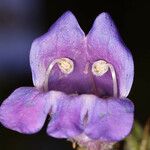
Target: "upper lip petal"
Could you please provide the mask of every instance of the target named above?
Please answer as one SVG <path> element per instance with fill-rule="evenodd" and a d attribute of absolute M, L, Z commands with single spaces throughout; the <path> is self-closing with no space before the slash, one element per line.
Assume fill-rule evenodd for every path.
<path fill-rule="evenodd" d="M 83 81 L 85 84 L 85 81 L 89 82 L 89 77 L 85 77 L 83 71 L 88 61 L 92 63 L 97 60 L 101 59 L 105 60 L 113 65 L 115 69 L 118 83 L 118 91 L 120 97 L 125 97 L 128 95 L 132 85 L 133 80 L 134 70 L 132 55 L 128 49 L 124 44 L 121 39 L 117 30 L 111 18 L 107 13 L 103 13 L 98 16 L 95 21 L 92 28 L 88 34 L 86 38 L 84 33 L 80 27 L 74 15 L 69 11 L 62 15 L 50 29 L 47 33 L 42 36 L 34 41 L 31 48 L 30 57 L 30 63 L 32 71 L 33 82 L 36 88 L 42 88 L 45 77 L 45 73 L 48 66 L 55 58 L 68 57 L 74 60 L 76 67 L 78 71 L 73 75 L 69 77 L 72 78 L 72 76 L 79 78 L 82 76 L 84 78 Z M 100 84 L 104 87 L 99 87 L 104 89 L 109 93 L 108 91 L 111 91 L 112 87 L 111 86 L 112 84 L 105 81 L 110 80 L 107 76 L 100 79 L 100 78 L 95 80 L 100 86 Z M 89 83 L 85 86 L 87 87 L 92 84 Z M 57 73 L 53 75 L 59 75 Z M 78 82 L 81 79 L 77 79 Z"/>
<path fill-rule="evenodd" d="M 83 55 L 85 56 L 85 40 L 84 42 L 85 37 L 84 33 L 80 27 L 74 15 L 69 11 L 65 13 L 64 13 L 49 30 L 48 32 L 34 41 L 31 48 L 30 55 L 30 63 L 32 71 L 33 82 L 35 86 L 35 87 L 40 88 L 43 86 L 44 79 L 45 77 L 45 73 L 48 66 L 54 59 L 62 57 L 67 57 L 72 59 L 79 60 L 79 62 L 75 62 L 77 66 L 80 61 L 80 64 L 85 61 L 86 57 L 84 60 Z"/>
<path fill-rule="evenodd" d="M 132 85 L 133 80 L 134 70 L 132 55 L 128 49 L 124 44 L 121 38 L 120 37 L 116 27 L 110 16 L 106 13 L 101 13 L 96 19 L 91 30 L 90 31 L 87 36 L 87 43 L 88 47 L 87 48 L 88 52 L 88 56 L 91 62 L 101 59 L 104 60 L 113 65 L 116 71 L 117 78 L 118 82 L 119 96 L 121 97 L 125 97 L 128 95 Z"/>

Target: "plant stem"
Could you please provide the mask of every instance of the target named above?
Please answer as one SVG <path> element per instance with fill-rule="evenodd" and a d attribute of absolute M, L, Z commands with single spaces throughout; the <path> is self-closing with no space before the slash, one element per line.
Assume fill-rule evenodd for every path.
<path fill-rule="evenodd" d="M 114 143 L 108 143 L 102 142 L 96 141 L 98 142 L 87 143 L 87 145 L 83 146 L 79 146 L 78 145 L 77 150 L 113 150 Z"/>

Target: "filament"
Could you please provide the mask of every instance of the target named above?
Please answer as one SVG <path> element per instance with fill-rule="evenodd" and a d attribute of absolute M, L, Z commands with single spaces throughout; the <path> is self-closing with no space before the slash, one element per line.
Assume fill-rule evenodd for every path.
<path fill-rule="evenodd" d="M 113 93 L 114 97 L 117 97 L 118 95 L 118 90 L 117 79 L 115 70 L 113 66 L 113 65 L 108 63 L 109 68 L 111 73 L 113 84 Z"/>
<path fill-rule="evenodd" d="M 109 71 L 107 70 L 110 70 L 112 78 L 113 86 L 113 96 L 116 97 L 118 96 L 118 90 L 117 79 L 115 70 L 112 64 L 105 62 L 107 61 L 101 60 L 97 60 L 99 61 L 94 62 L 92 66 L 92 70 L 93 74 L 97 76 L 101 76 L 105 74 L 107 72 Z"/>
<path fill-rule="evenodd" d="M 44 87 L 44 91 L 48 91 L 48 86 L 49 76 L 54 66 L 57 64 L 62 73 L 66 74 L 70 74 L 73 70 L 74 69 L 74 65 L 72 60 L 68 58 L 59 58 L 61 59 L 56 59 L 50 63 L 50 64 L 47 69 L 45 76 Z"/>

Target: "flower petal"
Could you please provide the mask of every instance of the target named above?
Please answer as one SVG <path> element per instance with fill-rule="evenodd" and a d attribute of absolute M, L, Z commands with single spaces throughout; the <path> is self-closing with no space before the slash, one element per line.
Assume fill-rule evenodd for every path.
<path fill-rule="evenodd" d="M 130 100 L 126 99 L 113 99 L 115 98 L 105 100 L 97 98 L 95 105 L 92 110 L 87 114 L 89 114 L 88 117 L 87 125 L 85 130 L 85 134 L 91 138 L 96 140 L 98 139 L 104 141 L 117 141 L 121 140 L 126 137 L 129 133 L 132 127 L 133 121 L 133 114 L 134 108 L 133 104 Z"/>
<path fill-rule="evenodd" d="M 34 88 L 30 87 L 23 87 L 16 89 L 2 104 L 0 108 L 0 122 L 6 127 L 13 130 L 17 131 L 21 133 L 25 133 L 27 134 L 34 133 L 40 130 L 42 127 L 45 121 L 45 120 L 50 108 L 50 101 L 44 98 L 44 94 L 40 93 L 39 91 Z"/>
<path fill-rule="evenodd" d="M 104 60 L 113 65 L 116 71 L 118 83 L 119 85 L 119 96 L 122 97 L 126 97 L 130 91 L 133 80 L 134 71 L 133 60 L 130 52 L 123 42 L 119 35 L 119 34 L 110 16 L 106 13 L 101 13 L 96 19 L 92 28 L 87 36 L 88 52 L 90 61 L 93 63 L 95 61 L 100 59 Z M 106 74 L 106 77 L 103 78 L 105 79 L 97 78 L 96 81 L 98 85 L 103 85 L 100 87 L 106 88 L 108 93 L 110 90 L 112 85 Z"/>
<path fill-rule="evenodd" d="M 58 90 L 65 91 L 63 92 L 70 93 L 80 90 L 80 89 L 84 91 L 88 88 L 89 89 L 91 89 L 91 86 L 86 86 L 84 85 L 88 83 L 84 82 L 86 79 L 86 75 L 82 74 L 85 67 L 86 61 L 85 40 L 85 36 L 73 14 L 70 12 L 66 12 L 66 13 L 62 15 L 50 29 L 47 33 L 42 36 L 34 41 L 31 48 L 30 57 L 30 64 L 32 69 L 32 73 L 34 85 L 38 88 L 42 88 L 45 78 L 45 74 L 48 67 L 53 60 L 57 58 L 67 57 L 73 60 L 75 64 L 75 70 L 69 75 L 65 75 L 55 66 L 51 73 L 50 78 L 50 80 L 49 89 Z M 71 85 L 70 82 L 75 82 Z"/>
<path fill-rule="evenodd" d="M 52 106 L 51 112 L 51 120 L 49 124 L 47 129 L 47 133 L 51 136 L 58 138 L 75 138 L 83 134 L 86 134 L 90 139 L 106 141 L 118 141 L 122 139 L 129 134 L 130 131 L 132 127 L 133 121 L 133 115 L 134 107 L 131 101 L 127 99 L 114 99 L 116 98 L 108 99 L 102 99 L 90 94 L 84 94 L 79 96 L 77 95 L 71 95 L 69 96 L 61 92 L 60 92 L 52 91 L 54 92 L 49 92 L 51 97 L 50 98 L 54 102 Z"/>
<path fill-rule="evenodd" d="M 51 120 L 49 124 L 47 129 L 47 133 L 51 136 L 58 138 L 71 138 L 76 136 L 83 132 L 83 126 L 81 113 L 83 104 L 83 100 L 82 102 L 79 96 L 68 96 L 62 93 L 57 98 L 57 108 L 55 108 L 55 111 L 52 111 Z M 54 95 L 56 95 L 56 92 L 54 92 Z M 52 97 L 52 94 L 51 95 Z"/>

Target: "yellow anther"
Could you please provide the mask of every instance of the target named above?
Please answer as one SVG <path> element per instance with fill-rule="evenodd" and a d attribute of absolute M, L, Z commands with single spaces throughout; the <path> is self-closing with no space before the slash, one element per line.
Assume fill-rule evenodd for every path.
<path fill-rule="evenodd" d="M 107 72 L 109 68 L 109 67 L 106 61 L 103 60 L 99 60 L 99 61 L 94 62 L 92 66 L 92 70 L 93 74 L 97 76 L 101 76 Z"/>
<path fill-rule="evenodd" d="M 58 65 L 61 71 L 66 74 L 69 74 L 73 71 L 74 67 L 73 61 L 67 58 L 62 58 L 58 60 Z"/>

